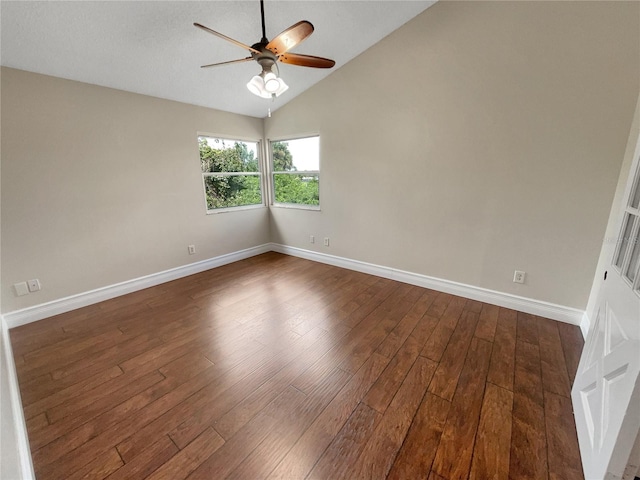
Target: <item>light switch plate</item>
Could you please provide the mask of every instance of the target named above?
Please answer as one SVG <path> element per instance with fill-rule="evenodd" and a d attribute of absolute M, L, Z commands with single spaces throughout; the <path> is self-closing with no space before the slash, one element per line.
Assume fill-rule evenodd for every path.
<path fill-rule="evenodd" d="M 16 296 L 23 296 L 28 294 L 29 290 L 26 282 L 21 282 L 13 285 L 15 292 Z"/>

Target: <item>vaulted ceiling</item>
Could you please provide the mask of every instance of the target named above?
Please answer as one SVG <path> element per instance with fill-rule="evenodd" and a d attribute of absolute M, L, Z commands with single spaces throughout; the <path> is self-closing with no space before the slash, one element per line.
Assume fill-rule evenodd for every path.
<path fill-rule="evenodd" d="M 260 8 L 258 0 L 240 1 L 4 1 L 0 3 L 1 27 L 1 64 L 5 66 L 257 117 L 266 117 L 268 107 L 274 111 L 343 65 L 433 4 L 433 0 L 391 1 L 265 1 L 266 33 L 269 40 L 299 20 L 309 20 L 315 27 L 315 32 L 291 52 L 327 57 L 336 60 L 336 66 L 330 70 L 307 68 L 280 64 L 280 74 L 291 88 L 275 101 L 258 98 L 247 90 L 246 83 L 261 70 L 257 63 L 249 62 L 201 70 L 200 65 L 247 57 L 248 52 L 192 26 L 195 21 L 251 46 L 261 38 Z"/>

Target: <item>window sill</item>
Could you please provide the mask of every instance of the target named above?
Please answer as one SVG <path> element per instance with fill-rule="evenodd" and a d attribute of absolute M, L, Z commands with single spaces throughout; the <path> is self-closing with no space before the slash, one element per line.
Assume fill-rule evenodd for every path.
<path fill-rule="evenodd" d="M 291 204 L 284 203 L 274 203 L 270 206 L 276 208 L 293 209 L 313 211 L 321 211 L 321 207 L 318 205 Z"/>
<path fill-rule="evenodd" d="M 206 213 L 208 215 L 214 215 L 218 214 L 234 212 L 239 211 L 254 210 L 267 208 L 265 205 L 261 204 L 259 205 L 249 205 L 233 207 L 228 207 L 211 210 L 207 210 Z"/>

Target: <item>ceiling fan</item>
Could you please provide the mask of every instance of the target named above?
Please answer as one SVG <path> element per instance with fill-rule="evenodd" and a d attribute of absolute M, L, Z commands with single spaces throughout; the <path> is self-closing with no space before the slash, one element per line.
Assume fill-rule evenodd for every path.
<path fill-rule="evenodd" d="M 314 30 L 313 24 L 305 20 L 298 22 L 285 30 L 270 41 L 267 39 L 265 31 L 264 0 L 260 0 L 262 28 L 262 39 L 251 47 L 198 23 L 193 23 L 196 27 L 232 43 L 250 52 L 251 56 L 240 59 L 204 65 L 200 68 L 206 68 L 255 60 L 262 66 L 262 72 L 250 80 L 246 87 L 254 94 L 264 98 L 273 98 L 278 96 L 289 88 L 279 76 L 278 61 L 283 63 L 307 67 L 324 68 L 331 68 L 335 65 L 335 61 L 326 58 L 288 52 L 293 48 L 307 38 Z"/>

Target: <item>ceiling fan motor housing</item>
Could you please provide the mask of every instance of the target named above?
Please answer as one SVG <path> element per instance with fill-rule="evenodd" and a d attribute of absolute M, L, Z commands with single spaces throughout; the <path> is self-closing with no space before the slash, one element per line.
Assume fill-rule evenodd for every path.
<path fill-rule="evenodd" d="M 275 67 L 277 70 L 277 63 L 278 57 L 272 52 L 266 48 L 266 43 L 257 43 L 252 46 L 253 49 L 260 51 L 260 53 L 251 52 L 252 57 L 260 64 L 265 72 L 272 71 Z"/>

